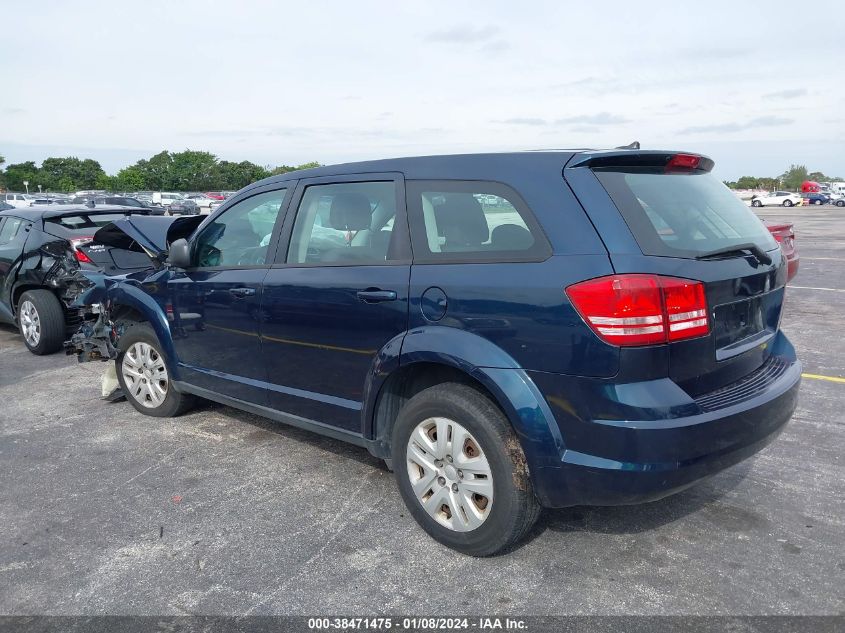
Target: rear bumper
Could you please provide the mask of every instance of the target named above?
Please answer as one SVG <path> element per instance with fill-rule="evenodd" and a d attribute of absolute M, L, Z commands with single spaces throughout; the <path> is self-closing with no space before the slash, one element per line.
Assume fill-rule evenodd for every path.
<path fill-rule="evenodd" d="M 763 385 L 757 384 L 753 395 L 741 394 L 739 401 L 729 394 L 724 400 L 733 404 L 705 411 L 692 400 L 689 406 L 671 406 L 651 409 L 650 419 L 630 420 L 588 420 L 573 421 L 571 404 L 567 412 L 560 409 L 559 397 L 553 397 L 550 403 L 559 423 L 566 446 L 559 467 L 542 467 L 532 472 L 536 493 L 545 507 L 562 507 L 576 505 L 620 505 L 651 501 L 676 493 L 704 478 L 740 462 L 759 451 L 776 438 L 791 417 L 796 407 L 801 375 L 801 363 L 792 355 L 775 359 L 782 365 L 776 378 Z M 666 385 L 660 385 L 671 398 L 678 396 Z M 688 413 L 688 415 L 666 416 L 671 411 Z M 749 382 L 738 386 L 747 392 Z M 640 407 L 640 413 L 648 414 L 649 410 Z"/>

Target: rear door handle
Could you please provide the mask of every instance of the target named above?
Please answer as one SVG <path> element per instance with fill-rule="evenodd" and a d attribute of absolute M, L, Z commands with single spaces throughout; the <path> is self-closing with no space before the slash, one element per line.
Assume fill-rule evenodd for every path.
<path fill-rule="evenodd" d="M 256 294 L 256 290 L 254 288 L 242 287 L 237 287 L 229 289 L 229 293 L 233 296 L 237 298 L 244 298 L 249 296 L 253 296 Z"/>
<path fill-rule="evenodd" d="M 375 303 L 389 301 L 393 301 L 397 299 L 397 295 L 396 291 L 376 289 L 368 289 L 366 290 L 356 292 L 358 299 L 366 303 Z"/>

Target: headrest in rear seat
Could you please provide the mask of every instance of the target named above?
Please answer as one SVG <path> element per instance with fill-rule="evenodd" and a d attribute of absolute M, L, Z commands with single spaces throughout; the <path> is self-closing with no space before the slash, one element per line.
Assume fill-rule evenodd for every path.
<path fill-rule="evenodd" d="M 489 229 L 482 205 L 472 194 L 449 194 L 443 204 L 435 207 L 435 218 L 439 234 L 444 237 L 447 246 L 479 246 L 489 239 Z"/>
<path fill-rule="evenodd" d="M 369 200 L 363 193 L 341 193 L 334 196 L 331 203 L 330 212 L 330 222 L 333 229 L 340 230 L 347 230 L 356 231 L 370 228 L 372 220 L 372 212 Z"/>

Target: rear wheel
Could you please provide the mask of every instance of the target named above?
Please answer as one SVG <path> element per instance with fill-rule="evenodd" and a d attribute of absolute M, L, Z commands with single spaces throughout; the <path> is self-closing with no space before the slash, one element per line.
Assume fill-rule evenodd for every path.
<path fill-rule="evenodd" d="M 817 205 L 821 205 L 822 203 L 822 201 L 818 199 L 817 199 L 813 201 L 813 204 Z"/>
<path fill-rule="evenodd" d="M 541 509 L 534 495 L 521 445 L 503 414 L 488 398 L 469 386 L 456 383 L 446 383 L 429 388 L 415 395 L 400 411 L 392 436 L 392 463 L 403 500 L 414 518 L 429 535 L 446 546 L 471 556 L 489 556 L 508 548 L 525 535 L 537 519 Z"/>
<path fill-rule="evenodd" d="M 158 417 L 168 417 L 180 415 L 192 407 L 195 401 L 192 395 L 179 393 L 172 384 L 157 336 L 150 326 L 144 323 L 138 323 L 128 329 L 118 342 L 119 353 L 116 362 L 116 373 L 122 390 L 133 407 L 143 414 Z"/>
<path fill-rule="evenodd" d="M 782 203 L 784 207 L 791 207 L 793 206 L 793 202 L 792 201 L 787 199 Z"/>
<path fill-rule="evenodd" d="M 25 344 L 32 353 L 39 355 L 44 355 L 56 352 L 62 348 L 65 337 L 66 326 L 64 312 L 58 299 L 52 292 L 42 289 L 25 291 L 19 301 L 17 313 L 20 331 L 24 339 Z"/>
<path fill-rule="evenodd" d="M 845 206 L 845 200 L 840 200 L 836 201 L 836 206 L 841 207 Z"/>
<path fill-rule="evenodd" d="M 758 200 L 753 200 L 752 202 L 752 206 L 757 207 L 761 207 L 762 205 L 762 203 Z"/>

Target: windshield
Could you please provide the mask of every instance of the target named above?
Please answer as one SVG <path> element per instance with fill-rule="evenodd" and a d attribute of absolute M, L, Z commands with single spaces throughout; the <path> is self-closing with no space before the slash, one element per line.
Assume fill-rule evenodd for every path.
<path fill-rule="evenodd" d="M 643 253 L 647 255 L 693 258 L 713 251 L 743 244 L 753 243 L 765 251 L 776 249 L 777 243 L 757 216 L 721 182 L 708 172 L 668 174 L 651 170 L 596 170 L 595 174 L 610 195 L 631 230 Z"/>

